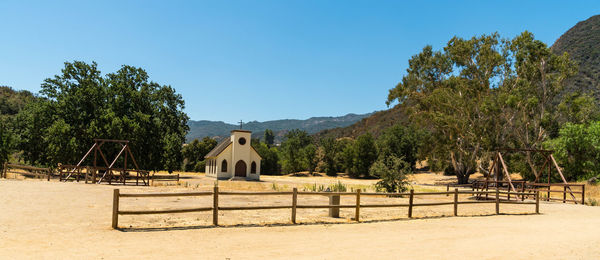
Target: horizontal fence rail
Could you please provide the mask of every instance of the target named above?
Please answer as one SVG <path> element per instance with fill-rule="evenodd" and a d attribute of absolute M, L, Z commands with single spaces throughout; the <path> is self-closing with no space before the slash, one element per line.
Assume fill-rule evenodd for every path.
<path fill-rule="evenodd" d="M 525 181 L 513 181 L 479 180 L 467 185 L 474 190 L 495 190 L 496 188 L 502 191 L 504 190 L 509 191 L 514 188 L 512 191 L 528 192 L 536 192 L 538 191 L 542 194 L 546 196 L 539 199 L 547 201 L 571 202 L 578 204 L 585 204 L 585 184 L 573 183 L 529 183 Z M 511 197 L 512 193 L 502 198 L 509 200 L 514 199 L 518 201 L 519 197 L 522 201 L 526 195 Z M 551 194 L 562 194 L 562 198 L 553 198 Z M 451 185 L 447 183 L 447 190 L 450 190 Z M 513 188 L 509 187 L 512 182 Z M 569 193 L 570 198 L 566 198 Z M 480 200 L 484 196 L 479 196 Z M 488 197 L 486 194 L 486 200 Z M 466 187 L 468 186 L 460 185 Z"/>
<path fill-rule="evenodd" d="M 22 175 L 28 177 L 32 177 L 51 180 L 50 179 L 52 172 L 49 168 L 42 168 L 25 165 L 16 164 L 4 163 L 3 168 L 1 173 L 0 171 L 0 177 L 7 178 L 8 173 L 14 174 L 16 179 L 16 174 Z"/>
<path fill-rule="evenodd" d="M 496 214 L 500 214 L 500 204 L 518 204 L 535 205 L 535 213 L 539 215 L 539 191 L 533 192 L 485 191 L 460 191 L 456 187 L 454 191 L 440 192 L 415 192 L 411 190 L 407 193 L 361 193 L 360 188 L 354 192 L 299 192 L 296 187 L 290 192 L 252 192 L 220 191 L 216 185 L 211 192 L 154 193 L 141 193 L 121 194 L 119 189 L 114 189 L 113 198 L 112 225 L 114 229 L 118 229 L 118 221 L 119 215 L 169 214 L 178 213 L 204 212 L 209 211 L 213 211 L 213 225 L 219 226 L 219 211 L 256 210 L 281 209 L 291 209 L 291 222 L 296 224 L 297 209 L 337 209 L 344 208 L 355 209 L 354 221 L 360 222 L 360 208 L 408 207 L 408 217 L 412 218 L 413 207 L 419 207 L 453 205 L 454 211 L 454 216 L 458 216 L 458 205 L 465 204 L 496 204 Z M 213 196 L 213 205 L 209 207 L 188 208 L 180 209 L 142 210 L 119 210 L 120 198 L 167 197 L 188 197 L 191 196 Z M 219 196 L 238 196 L 240 195 L 245 196 L 256 196 L 291 195 L 291 205 L 253 206 L 219 206 Z M 298 204 L 298 195 L 343 196 L 351 196 L 356 198 L 355 203 L 346 205 L 332 204 L 330 199 L 330 205 L 306 205 Z M 361 196 L 383 196 L 387 197 L 394 196 L 405 196 L 409 199 L 408 203 L 382 204 L 361 204 L 360 200 Z M 432 196 L 434 195 L 452 195 L 454 200 L 446 202 L 431 202 L 415 203 L 415 196 Z M 474 195 L 493 194 L 496 199 L 492 201 L 459 201 L 459 194 Z M 500 194 L 529 196 L 533 197 L 536 201 L 506 201 L 500 199 Z"/>

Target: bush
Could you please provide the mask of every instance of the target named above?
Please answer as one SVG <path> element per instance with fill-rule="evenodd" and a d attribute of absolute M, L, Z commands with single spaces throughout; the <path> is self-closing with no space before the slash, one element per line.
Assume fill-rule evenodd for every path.
<path fill-rule="evenodd" d="M 206 165 L 206 161 L 204 160 L 197 162 L 195 166 L 194 167 L 194 171 L 197 172 L 204 172 L 205 170 Z"/>
<path fill-rule="evenodd" d="M 389 157 L 383 158 L 376 161 L 371 167 L 369 171 L 372 176 L 378 176 L 381 180 L 377 182 L 375 186 L 377 191 L 394 192 L 403 192 L 407 190 L 409 184 L 407 180 L 407 174 L 411 173 L 411 165 L 400 158 L 391 156 Z"/>
<path fill-rule="evenodd" d="M 549 148 L 555 151 L 554 155 L 561 167 L 563 167 L 563 173 L 568 181 L 577 180 L 584 180 L 600 175 L 600 120 L 589 124 L 576 124 L 568 123 L 560 129 L 558 138 L 549 141 L 544 144 Z"/>

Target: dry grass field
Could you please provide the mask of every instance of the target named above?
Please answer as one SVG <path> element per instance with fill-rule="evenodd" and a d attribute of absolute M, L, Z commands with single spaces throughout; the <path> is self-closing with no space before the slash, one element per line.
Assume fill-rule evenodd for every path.
<path fill-rule="evenodd" d="M 494 204 L 459 205 L 459 217 L 443 217 L 452 215 L 452 206 L 415 208 L 414 219 L 408 219 L 406 208 L 361 209 L 361 223 L 352 222 L 353 209 L 341 209 L 341 218 L 329 218 L 324 209 L 298 209 L 298 225 L 290 225 L 290 210 L 222 211 L 219 216 L 222 227 L 211 227 L 211 212 L 179 214 L 120 216 L 120 230 L 111 229 L 112 188 L 120 188 L 122 193 L 195 191 L 210 190 L 215 180 L 199 175 L 183 175 L 179 184 L 161 183 L 151 187 L 49 182 L 38 180 L 0 180 L 0 259 L 60 259 L 65 258 L 90 259 L 151 258 L 252 259 L 256 258 L 351 259 L 375 258 L 380 259 L 396 259 L 401 258 L 422 259 L 473 258 L 496 259 L 509 257 L 519 259 L 543 258 L 556 259 L 596 259 L 600 252 L 600 207 L 555 203 L 541 203 L 541 215 L 532 214 L 534 205 L 501 205 L 502 215 L 494 215 Z M 263 176 L 263 182 L 219 181 L 220 190 L 286 190 L 295 187 L 306 189 L 315 185 L 328 185 L 342 182 L 350 188 L 368 189 L 376 181 L 323 177 Z M 211 197 L 169 197 L 165 198 L 121 198 L 122 210 L 200 207 L 211 206 Z M 219 202 L 223 206 L 264 205 L 286 205 L 290 203 L 290 196 L 245 197 L 241 196 L 223 196 Z M 417 174 L 411 178 L 415 190 L 445 190 L 444 186 L 431 186 L 453 178 L 434 174 Z M 364 197 L 362 203 L 403 203 L 407 198 Z M 323 196 L 299 196 L 299 204 L 327 204 L 327 198 Z M 423 202 L 452 200 L 444 196 L 414 199 Z M 354 204 L 354 198 L 342 198 L 342 204 Z M 461 200 L 470 199 L 465 195 Z"/>

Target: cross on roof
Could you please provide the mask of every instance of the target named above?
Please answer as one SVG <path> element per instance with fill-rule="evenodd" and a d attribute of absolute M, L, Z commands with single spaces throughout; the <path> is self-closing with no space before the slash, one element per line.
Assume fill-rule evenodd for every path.
<path fill-rule="evenodd" d="M 240 123 L 240 129 L 242 129 L 243 123 L 243 122 L 241 119 L 239 123 Z"/>

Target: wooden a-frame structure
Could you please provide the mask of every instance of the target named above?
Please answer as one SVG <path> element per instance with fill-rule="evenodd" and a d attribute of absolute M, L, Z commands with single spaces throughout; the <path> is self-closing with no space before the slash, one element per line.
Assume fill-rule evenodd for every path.
<path fill-rule="evenodd" d="M 94 144 L 77 164 L 73 166 L 62 166 L 65 168 L 72 168 L 73 170 L 68 172 L 67 177 L 60 179 L 68 180 L 71 175 L 76 174 L 78 181 L 81 174 L 81 169 L 85 167 L 88 171 L 86 174 L 86 182 L 87 184 L 88 175 L 91 171 L 92 179 L 92 183 L 99 183 L 103 181 L 108 181 L 110 185 L 114 179 L 125 184 L 130 171 L 136 173 L 136 185 L 138 184 L 140 179 L 144 185 L 149 185 L 150 176 L 148 171 L 140 170 L 138 165 L 132 152 L 128 140 L 98 139 L 94 139 Z M 110 163 L 101 148 L 106 143 L 117 143 L 121 145 L 120 151 Z M 93 166 L 82 166 L 82 164 L 92 152 L 94 152 L 93 161 Z M 116 168 L 115 165 L 121 156 L 124 156 L 124 163 L 123 168 Z M 134 169 L 128 169 L 128 161 L 129 157 L 133 163 Z M 98 155 L 100 156 L 105 166 L 98 166 Z M 104 171 L 103 175 L 96 181 L 98 171 Z M 115 172 L 119 173 L 118 178 Z"/>
<path fill-rule="evenodd" d="M 519 149 L 506 148 L 502 149 L 498 149 L 495 153 L 489 173 L 486 177 L 486 184 L 492 176 L 497 186 L 501 179 L 500 175 L 506 178 L 508 185 L 508 190 L 511 191 L 518 192 L 514 186 L 507 167 L 502 155 L 503 152 L 525 152 L 538 153 L 542 155 L 544 159 L 544 164 L 538 171 L 533 170 L 536 175 L 533 184 L 536 184 L 545 171 L 547 171 L 547 183 L 549 188 L 551 184 L 551 174 L 553 166 L 556 169 L 564 184 L 566 189 L 568 189 L 571 197 L 575 200 L 573 193 L 561 170 L 552 154 L 553 150 L 529 149 Z M 521 184 L 525 186 L 525 183 Z"/>

